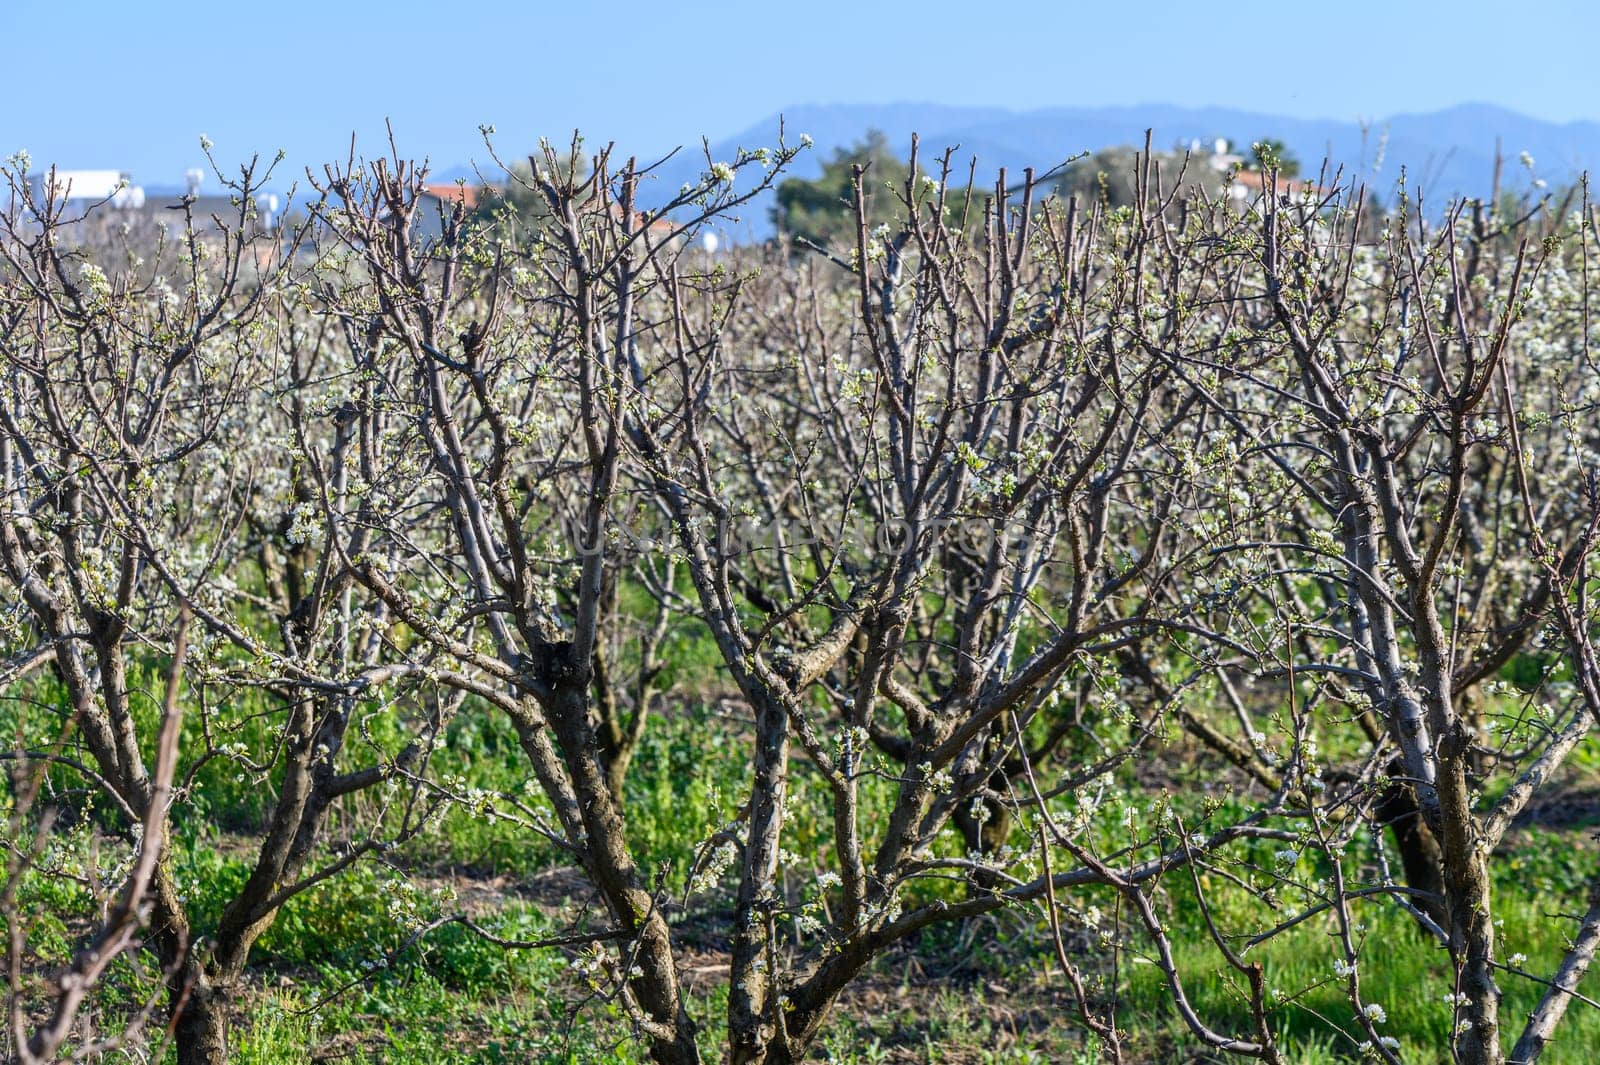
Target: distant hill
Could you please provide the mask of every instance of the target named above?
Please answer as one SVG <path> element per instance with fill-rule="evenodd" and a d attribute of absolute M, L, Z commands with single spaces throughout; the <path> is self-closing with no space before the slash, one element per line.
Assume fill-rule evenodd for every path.
<path fill-rule="evenodd" d="M 1382 196 L 1391 190 L 1404 165 L 1411 186 L 1421 185 L 1435 204 L 1460 195 L 1483 196 L 1489 191 L 1497 136 L 1507 163 L 1503 181 L 1512 188 L 1532 180 L 1517 159 L 1523 151 L 1534 157 L 1537 175 L 1555 186 L 1600 163 L 1600 121 L 1554 123 L 1486 104 L 1465 104 L 1432 113 L 1400 114 L 1367 122 L 1296 118 L 1223 108 L 1188 108 L 1161 104 L 1096 108 L 1053 108 L 1029 111 L 907 103 L 876 105 L 800 105 L 781 112 L 787 140 L 793 144 L 805 133 L 815 142 L 790 171 L 795 176 L 814 177 L 836 148 L 848 146 L 873 127 L 884 131 L 898 150 L 908 152 L 912 133 L 919 133 L 924 153 L 939 154 L 946 146 L 959 145 L 958 160 L 977 157 L 980 177 L 991 179 L 1000 165 L 1016 173 L 1028 165 L 1042 171 L 1085 151 L 1141 142 L 1148 127 L 1161 149 L 1224 137 L 1243 145 L 1267 136 L 1282 140 L 1312 174 L 1328 157 Z M 658 171 L 654 194 L 647 188 L 642 195 L 659 202 L 706 169 L 700 144 L 692 142 Z M 775 115 L 710 146 L 713 160 L 731 159 L 739 149 L 775 145 L 781 116 Z M 771 233 L 770 194 L 748 207 L 739 223 L 728 226 L 735 238 L 765 237 Z M 469 167 L 444 172 L 441 179 L 472 174 Z"/>

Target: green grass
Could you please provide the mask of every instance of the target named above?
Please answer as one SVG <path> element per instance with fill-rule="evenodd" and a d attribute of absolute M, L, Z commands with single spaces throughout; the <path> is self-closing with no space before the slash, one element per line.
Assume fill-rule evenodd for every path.
<path fill-rule="evenodd" d="M 520 1062 L 575 1063 L 638 1062 L 626 1026 L 594 1009 L 571 1017 L 552 978 L 537 991 L 477 988 L 478 994 L 462 994 L 462 990 L 421 971 L 409 970 L 377 978 L 328 1002 L 312 1006 L 308 993 L 334 990 L 322 982 L 267 994 L 255 1002 L 249 1023 L 235 1032 L 236 1060 L 254 1065 L 301 1065 L 315 1054 L 358 1065 L 401 1062 L 411 1065 Z"/>
<path fill-rule="evenodd" d="M 636 1062 L 641 1053 L 616 1005 L 593 998 L 562 951 L 504 951 L 451 923 L 404 948 L 416 923 L 458 908 L 440 889 L 453 879 L 498 890 L 563 863 L 555 849 L 521 826 L 455 807 L 382 863 L 365 862 L 293 899 L 257 944 L 234 1038 L 236 1061 L 280 1065 L 320 1056 L 343 1062 Z M 819 1060 L 855 1063 L 926 1061 L 1008 1064 L 1091 1061 L 1096 1057 L 1054 967 L 1042 921 L 1019 912 L 980 928 L 935 928 L 874 970 L 877 984 L 905 965 L 889 1009 L 878 1000 L 840 1010 L 817 1050 Z M 751 772 L 744 724 L 691 699 L 653 716 L 627 784 L 627 825 L 634 854 L 678 896 L 701 841 L 734 816 Z M 172 864 L 201 936 L 210 931 L 245 876 L 271 786 L 219 758 L 198 770 L 194 804 L 174 824 Z M 1576 843 L 1583 830 L 1523 833 L 1493 862 L 1501 957 L 1526 954 L 1528 971 L 1546 975 L 1560 956 L 1573 921 L 1551 916 L 1581 910 L 1596 851 Z M 1450 1027 L 1448 959 L 1392 903 L 1357 903 L 1364 936 L 1361 972 L 1364 999 L 1385 1007 L 1384 1033 L 1400 1040 L 1405 1061 L 1443 1061 Z M 1248 953 L 1283 997 L 1270 1019 L 1287 1059 L 1300 1065 L 1359 1059 L 1360 1032 L 1336 974 L 1330 917 L 1308 921 Z M 1156 969 L 1131 957 L 1143 948 L 1133 935 L 1113 990 L 1103 952 L 1081 957 L 1103 1003 L 1115 992 L 1130 1061 L 1151 1063 L 1194 1054 L 1198 1046 L 1175 1015 Z M 451 724 L 429 773 L 539 807 L 525 758 L 505 718 L 470 702 Z M 1190 1000 L 1217 1030 L 1249 1035 L 1250 1016 L 1207 935 L 1187 877 L 1174 874 L 1157 895 Z M 18 885 L 33 957 L 54 964 L 68 958 L 93 902 L 81 884 L 35 872 Z M 798 886 L 831 860 L 830 795 L 803 759 L 790 776 L 785 873 Z M 50 777 L 71 815 L 47 845 L 44 867 L 80 870 L 98 850 L 101 866 L 125 845 L 91 832 L 92 819 L 109 813 L 59 767 Z M 279 710 L 248 692 L 229 706 L 213 737 L 266 758 Z M 484 922 L 503 936 L 532 940 L 557 928 L 550 898 L 536 904 L 509 891 L 485 906 Z M 1221 876 L 1206 881 L 1209 901 L 1225 932 L 1249 934 L 1284 918 Z M 1231 797 L 1203 799 L 1206 768 L 1168 764 L 1173 806 L 1192 827 L 1209 812 L 1224 822 L 1244 808 Z M 1543 1060 L 1557 1064 L 1587 1061 L 1600 1041 L 1600 1012 L 1575 1004 Z M 36 702 L 0 703 L 0 726 L 40 743 L 57 721 L 44 707 L 57 692 L 41 675 L 27 692 Z M 673 634 L 674 685 L 716 677 L 715 651 L 701 633 Z M 344 755 L 352 765 L 371 756 L 362 743 L 398 749 L 403 708 L 371 708 L 361 736 Z M 717 974 L 688 1000 L 708 1048 L 718 1046 L 727 999 Z M 1502 973 L 1503 1022 L 1510 1041 L 1543 989 L 1527 978 Z M 151 992 L 153 972 L 122 966 L 99 1003 L 107 1015 Z M 881 830 L 895 789 L 888 774 L 862 782 L 862 822 L 869 835 Z M 965 887 L 952 879 L 916 886 L 908 902 L 960 897 Z M 340 809 L 341 827 L 373 823 L 377 811 L 362 795 Z M 1232 847 L 1232 858 L 1270 868 L 1275 844 Z M 694 899 L 686 922 L 722 913 L 716 892 Z M 1600 755 L 1583 748 L 1571 771 L 1592 782 Z M 1008 1019 L 997 986 L 1026 1006 L 1022 1020 Z M 1069 902 L 1112 909 L 1109 895 L 1092 893 Z M 957 854 L 962 844 L 952 831 L 935 849 Z M 1354 876 L 1365 846 L 1359 840 L 1349 860 Z M 1116 829 L 1096 827 L 1108 848 Z"/>
<path fill-rule="evenodd" d="M 1359 966 L 1363 1001 L 1382 1005 L 1388 1017 L 1379 1032 L 1400 1041 L 1403 1061 L 1446 1061 L 1453 1015 L 1444 997 L 1453 990 L 1449 957 L 1400 908 L 1387 901 L 1357 902 L 1352 907 L 1352 920 L 1364 929 Z M 1361 1058 L 1356 1046 L 1366 1039 L 1333 966 L 1339 957 L 1332 914 L 1310 920 L 1246 953 L 1245 959 L 1262 963 L 1268 988 L 1281 993 L 1282 1004 L 1270 1012 L 1271 1023 L 1289 1061 L 1304 1064 Z M 1591 874 L 1595 853 L 1556 833 L 1532 833 L 1495 864 L 1498 956 L 1527 955 L 1526 971 L 1547 976 L 1562 956 L 1575 923 L 1552 915 L 1583 908 L 1583 880 Z M 1201 1016 L 1218 1029 L 1247 1035 L 1251 1030 L 1248 1007 L 1236 988 L 1240 983 L 1208 941 L 1192 891 L 1179 893 L 1175 881 L 1170 901 L 1175 958 L 1191 1001 Z M 1134 963 L 1126 988 L 1128 1005 L 1143 1034 L 1187 1046 L 1192 1042 L 1168 1003 L 1160 974 L 1152 964 Z M 1575 1002 L 1541 1061 L 1561 1065 L 1590 1061 L 1600 1041 L 1600 1013 Z M 1274 923 L 1265 909 L 1219 878 L 1206 883 L 1208 898 L 1224 930 L 1253 930 Z M 1543 992 L 1543 985 L 1511 973 L 1499 973 L 1502 1026 L 1508 1049 Z M 1600 980 L 1591 974 L 1583 986 L 1590 996 L 1600 990 Z"/>

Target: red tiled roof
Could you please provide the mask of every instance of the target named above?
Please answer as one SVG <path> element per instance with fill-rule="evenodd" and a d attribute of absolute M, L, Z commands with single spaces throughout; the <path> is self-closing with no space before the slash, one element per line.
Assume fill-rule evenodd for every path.
<path fill-rule="evenodd" d="M 678 227 L 671 219 L 663 216 L 650 217 L 648 212 L 636 211 L 634 215 L 634 223 L 636 227 L 642 226 L 650 233 L 657 236 L 665 236 L 674 233 Z M 623 217 L 621 205 L 612 202 L 609 209 L 612 217 L 619 220 Z"/>
<path fill-rule="evenodd" d="M 468 210 L 475 210 L 480 203 L 483 191 L 481 187 L 469 184 L 442 183 L 425 185 L 422 189 L 424 193 L 446 202 L 460 202 Z"/>
<path fill-rule="evenodd" d="M 1276 189 L 1280 195 L 1296 195 L 1308 192 L 1319 197 L 1329 192 L 1309 181 L 1279 176 Z M 1268 175 L 1262 171 L 1242 169 L 1233 174 L 1232 183 L 1256 192 L 1266 191 Z"/>

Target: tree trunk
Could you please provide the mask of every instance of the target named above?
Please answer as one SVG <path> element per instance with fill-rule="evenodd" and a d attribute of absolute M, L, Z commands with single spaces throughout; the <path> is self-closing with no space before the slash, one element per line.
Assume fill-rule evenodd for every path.
<path fill-rule="evenodd" d="M 152 915 L 153 944 L 166 974 L 173 1040 L 178 1065 L 220 1065 L 227 1060 L 228 992 L 214 983 L 202 959 L 195 954 L 191 929 L 171 875 L 168 855 L 164 854 L 152 880 Z"/>
<path fill-rule="evenodd" d="M 999 853 L 1009 839 L 1013 820 L 1010 809 L 991 798 L 982 798 L 973 803 L 961 803 L 956 806 L 952 818 L 961 834 L 968 853 L 977 854 L 987 858 Z M 1001 879 L 988 871 L 975 871 L 970 878 L 968 895 L 985 895 L 1002 884 Z M 973 805 L 984 812 L 975 816 Z"/>
<path fill-rule="evenodd" d="M 695 1026 L 682 1005 L 670 931 L 628 850 L 623 822 L 600 763 L 599 744 L 591 722 L 587 679 L 581 676 L 575 662 L 556 662 L 557 668 L 548 670 L 547 682 L 553 690 L 544 706 L 563 757 L 587 839 L 583 857 L 585 869 L 620 925 L 627 929 L 635 946 L 633 960 L 637 974 L 628 981 L 639 1007 L 659 1029 L 650 1039 L 651 1059 L 666 1065 L 699 1065 L 700 1059 L 695 1039 Z"/>
<path fill-rule="evenodd" d="M 1401 862 L 1405 885 L 1416 890 L 1429 893 L 1427 897 L 1413 896 L 1409 901 L 1442 928 L 1447 927 L 1448 919 L 1444 898 L 1445 889 L 1442 872 L 1442 856 L 1437 842 L 1424 820 L 1411 788 L 1404 783 L 1393 783 L 1382 796 L 1374 812 L 1379 824 L 1389 827 Z M 1395 766 L 1395 772 L 1403 772 L 1403 767 Z"/>
<path fill-rule="evenodd" d="M 1491 906 L 1491 882 L 1471 812 L 1464 760 L 1458 753 L 1466 747 L 1466 739 L 1459 728 L 1442 748 L 1444 767 L 1439 778 L 1440 810 L 1450 953 L 1457 970 L 1458 1018 L 1459 1029 L 1455 1037 L 1456 1059 L 1461 1065 L 1503 1065 L 1504 1055 L 1500 1044 L 1498 1011 L 1500 994 L 1492 973 L 1495 942 Z"/>
<path fill-rule="evenodd" d="M 175 982 L 171 995 L 177 1018 L 174 1030 L 174 1042 L 178 1065 L 221 1065 L 228 1060 L 227 1021 L 227 1003 L 225 995 L 212 988 L 205 978 L 201 977 L 192 983 Z"/>

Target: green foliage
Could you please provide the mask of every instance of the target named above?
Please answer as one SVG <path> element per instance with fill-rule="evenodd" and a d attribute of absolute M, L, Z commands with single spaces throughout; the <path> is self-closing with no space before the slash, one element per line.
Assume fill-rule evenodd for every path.
<path fill-rule="evenodd" d="M 475 222 L 496 227 L 500 233 L 512 238 L 525 237 L 540 231 L 550 218 L 549 203 L 540 189 L 531 159 L 524 159 L 511 163 L 506 181 L 499 184 L 478 187 L 478 203 L 473 212 Z M 569 153 L 560 158 L 560 172 L 558 179 L 583 179 L 589 172 L 590 166 L 586 156 Z"/>
<path fill-rule="evenodd" d="M 1065 167 L 1056 182 L 1056 192 L 1064 198 L 1076 198 L 1082 203 L 1098 203 L 1112 209 L 1136 206 L 1143 165 L 1142 150 L 1131 146 L 1120 146 L 1100 150 L 1074 160 Z M 1159 175 L 1164 188 L 1170 189 L 1179 180 L 1184 187 L 1198 186 L 1214 196 L 1221 188 L 1221 175 L 1208 165 L 1204 157 L 1187 156 L 1180 151 L 1155 152 L 1152 162 L 1152 176 Z"/>
<path fill-rule="evenodd" d="M 869 219 L 876 219 L 893 209 L 887 205 L 897 193 L 903 194 L 909 167 L 893 152 L 884 133 L 875 129 L 850 147 L 837 149 L 817 179 L 790 178 L 779 184 L 776 191 L 777 205 L 773 211 L 774 222 L 784 234 L 825 247 L 854 247 L 856 239 L 854 166 L 866 167 L 860 181 Z"/>
<path fill-rule="evenodd" d="M 1274 138 L 1265 138 L 1253 143 L 1251 147 L 1251 168 L 1262 171 L 1276 171 L 1284 178 L 1294 178 L 1299 175 L 1301 167 L 1300 161 L 1287 148 L 1282 140 Z"/>
<path fill-rule="evenodd" d="M 727 729 L 704 706 L 691 706 L 669 716 L 658 716 L 647 729 L 629 775 L 627 786 L 627 827 L 629 839 L 650 868 L 665 864 L 671 871 L 668 882 L 674 892 L 682 892 L 695 857 L 697 846 L 730 817 L 740 795 L 748 789 L 749 764 L 745 749 L 732 741 Z"/>
<path fill-rule="evenodd" d="M 1363 1000 L 1383 1007 L 1387 1018 L 1379 1031 L 1400 1041 L 1402 1061 L 1429 1061 L 1448 1043 L 1453 1014 L 1445 999 L 1454 985 L 1448 956 L 1432 944 L 1408 914 L 1387 901 L 1354 903 L 1351 916 L 1367 946 L 1359 966 Z M 1246 960 L 1260 962 L 1280 1004 L 1270 1013 L 1274 1030 L 1294 1065 L 1360 1058 L 1355 1047 L 1367 1038 L 1355 1020 L 1342 980 L 1335 975 L 1334 919 L 1326 915 L 1307 921 L 1247 953 Z M 1580 908 L 1593 861 L 1590 853 L 1555 844 L 1559 836 L 1534 831 L 1496 866 L 1496 917 L 1503 956 L 1526 955 L 1525 969 L 1540 976 L 1551 971 L 1565 950 L 1572 923 L 1551 922 L 1551 910 Z M 1204 935 L 1204 919 L 1191 892 L 1174 891 L 1170 897 L 1172 926 L 1185 930 L 1174 938 L 1176 964 L 1186 975 L 1186 989 L 1197 1010 L 1215 1024 L 1248 1030 L 1249 1011 Z M 1127 1001 L 1143 1051 L 1166 1040 L 1184 1044 L 1188 1035 L 1172 1012 L 1159 971 L 1151 964 L 1128 965 Z M 1272 925 L 1273 915 L 1220 877 L 1204 880 L 1212 913 L 1227 933 Z M 1589 1050 L 1600 1038 L 1600 1013 L 1572 1012 L 1540 1061 L 1566 1064 L 1589 1061 Z M 1499 972 L 1503 1017 L 1524 1018 L 1541 998 L 1544 988 L 1534 980 Z M 1510 1024 L 1505 1035 L 1514 1040 L 1518 1024 Z"/>
<path fill-rule="evenodd" d="M 280 992 L 267 995 L 258 1005 L 251 1022 L 238 1033 L 233 1058 L 241 1065 L 284 1065 L 305 1060 L 307 1048 L 314 1046 L 319 1042 L 321 1018 L 316 1014 L 305 1010 L 303 1001 L 292 993 Z"/>
<path fill-rule="evenodd" d="M 409 859 L 426 865 L 468 870 L 487 875 L 506 873 L 525 874 L 547 866 L 557 858 L 554 848 L 515 819 L 490 816 L 467 805 L 451 804 L 406 847 Z M 494 796 L 510 796 L 528 808 L 546 810 L 512 726 L 502 714 L 492 713 L 478 704 L 471 704 L 451 722 L 433 764 L 440 774 L 466 789 Z"/>
<path fill-rule="evenodd" d="M 301 1065 L 309 1060 L 330 1059 L 364 1065 L 406 1061 L 407 1065 L 440 1065 L 533 1062 L 549 1065 L 592 1065 L 641 1061 L 616 1010 L 602 1006 L 574 1015 L 564 1007 L 564 995 L 571 993 L 562 977 L 560 964 L 527 963 L 526 991 L 487 981 L 464 987 L 443 982 L 422 964 L 403 966 L 361 980 L 360 975 L 324 969 L 314 981 L 263 996 L 235 1038 L 236 1060 L 262 1065 Z"/>

